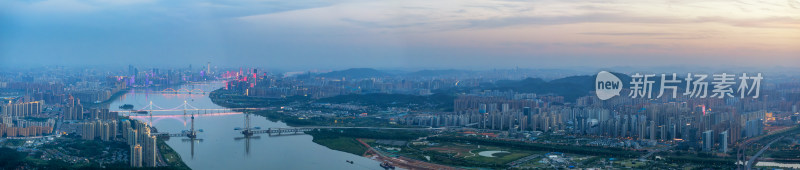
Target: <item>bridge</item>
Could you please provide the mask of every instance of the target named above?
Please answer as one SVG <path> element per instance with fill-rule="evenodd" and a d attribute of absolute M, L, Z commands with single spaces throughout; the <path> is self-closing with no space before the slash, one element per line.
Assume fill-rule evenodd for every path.
<path fill-rule="evenodd" d="M 110 112 L 125 113 L 137 113 L 146 114 L 145 112 L 172 112 L 193 111 L 212 111 L 212 113 L 229 112 L 242 112 L 248 110 L 264 110 L 268 108 L 245 108 L 227 109 L 223 108 L 221 109 L 184 109 L 186 110 L 178 109 L 168 109 L 140 110 L 132 110 L 116 111 L 112 111 Z M 208 114 L 206 113 L 197 113 L 200 114 Z M 159 115 L 163 115 L 165 114 L 161 114 Z"/>
<path fill-rule="evenodd" d="M 177 95 L 179 94 L 202 95 L 210 93 L 211 92 L 206 90 L 200 89 L 192 89 L 182 88 L 178 89 L 168 88 L 166 89 L 160 90 L 140 89 L 133 89 L 131 92 L 135 94 L 168 94 Z"/>
<path fill-rule="evenodd" d="M 180 115 L 186 115 L 187 110 L 191 112 L 193 111 L 197 113 L 194 113 L 198 115 L 205 114 L 210 114 L 232 112 L 244 112 L 250 110 L 264 110 L 270 108 L 232 108 L 234 109 L 228 108 L 206 108 L 202 109 L 191 105 L 186 101 L 182 104 L 178 106 L 171 108 L 164 108 L 154 104 L 151 100 L 149 104 L 139 109 L 126 110 L 116 111 L 110 111 L 114 112 L 126 114 L 129 116 L 134 115 L 134 113 L 141 114 L 147 114 L 152 117 L 152 112 L 185 112 L 182 114 L 164 114 L 154 115 L 157 116 Z"/>
<path fill-rule="evenodd" d="M 201 89 L 188 89 L 184 88 L 178 89 L 169 88 L 159 91 L 148 91 L 151 92 L 160 93 L 179 94 L 206 94 L 207 92 Z"/>
<path fill-rule="evenodd" d="M 766 137 L 776 135 L 776 134 L 786 132 L 798 128 L 796 125 L 795 127 L 787 128 L 782 129 L 769 132 L 769 133 L 748 139 L 742 142 L 737 145 L 737 159 L 736 163 L 737 167 L 736 170 L 750 170 L 759 160 L 762 153 L 769 148 L 771 144 L 783 138 L 783 136 L 779 137 L 772 141 L 767 144 L 760 150 L 754 155 L 749 157 L 746 153 L 749 147 L 753 146 L 762 139 Z"/>
<path fill-rule="evenodd" d="M 208 115 L 220 115 L 245 114 L 244 128 L 234 128 L 244 136 L 234 138 L 234 140 L 245 140 L 245 152 L 249 155 L 250 147 L 250 140 L 261 138 L 255 134 L 267 134 L 271 136 L 302 135 L 306 132 L 324 129 L 372 129 L 395 130 L 442 130 L 448 128 L 397 128 L 375 127 L 350 127 L 328 126 L 291 127 L 283 127 L 262 129 L 259 127 L 251 127 L 250 120 L 250 113 L 245 112 L 249 110 L 264 110 L 272 108 L 235 108 L 203 109 L 192 106 L 186 101 L 181 105 L 171 108 L 163 108 L 156 105 L 151 101 L 148 105 L 139 109 L 135 109 L 119 111 L 112 111 L 114 112 L 127 114 L 128 117 L 133 118 L 148 119 L 151 125 L 154 117 L 161 119 L 164 118 L 176 118 L 183 117 L 185 122 L 185 117 L 191 115 L 191 128 L 178 133 L 169 133 L 167 132 L 153 133 L 155 136 L 164 138 L 181 137 L 186 137 L 182 140 L 186 142 L 191 142 L 192 148 L 192 157 L 194 154 L 194 146 L 195 142 L 199 142 L 203 139 L 198 139 L 197 133 L 203 130 L 195 130 L 195 116 Z M 182 112 L 182 114 L 163 114 L 153 115 L 153 112 Z M 135 115 L 135 113 L 144 113 L 141 115 Z M 187 114 L 187 111 L 192 113 Z"/>
<path fill-rule="evenodd" d="M 255 134 L 264 133 L 268 134 L 272 136 L 274 133 L 277 137 L 277 135 L 296 134 L 302 133 L 304 132 L 316 130 L 317 129 L 311 128 L 278 128 L 272 129 L 274 128 L 270 128 L 266 130 L 256 130 L 252 132 Z"/>
<path fill-rule="evenodd" d="M 180 132 L 182 133 L 156 133 L 152 135 L 154 135 L 161 138 L 182 137 L 186 137 L 188 138 L 181 140 L 184 142 L 190 142 L 191 157 L 194 158 L 194 155 L 195 151 L 194 146 L 196 142 L 200 142 L 203 140 L 198 138 L 197 137 L 197 132 L 202 132 L 202 129 L 198 131 L 199 130 L 195 130 L 195 125 L 194 127 L 195 121 L 195 117 L 193 113 L 191 116 L 191 126 L 190 130 L 186 131 L 187 130 Z"/>
<path fill-rule="evenodd" d="M 190 139 L 191 140 L 197 140 L 197 130 L 195 130 L 195 125 L 194 127 L 195 122 L 195 118 L 194 114 L 191 114 L 191 126 L 190 130 L 185 130 L 180 133 L 163 133 L 165 132 L 157 133 L 152 134 L 158 137 L 186 137 Z M 202 132 L 202 130 L 198 131 L 201 132 Z"/>
<path fill-rule="evenodd" d="M 746 169 L 749 170 L 755 165 L 758 158 L 760 156 L 774 143 L 784 138 L 786 136 L 782 136 L 778 138 L 773 140 L 767 144 L 753 156 L 751 157 L 750 158 L 745 165 L 746 165 Z"/>
<path fill-rule="evenodd" d="M 677 144 L 674 144 L 666 147 L 655 149 L 650 150 L 648 153 L 640 157 L 639 158 L 640 161 L 645 161 L 650 157 L 656 153 L 664 151 L 669 150 L 677 146 Z"/>
<path fill-rule="evenodd" d="M 148 105 L 147 105 L 139 109 L 135 109 L 118 111 L 111 111 L 118 113 L 124 113 L 121 115 L 131 118 L 149 119 L 148 123 L 154 123 L 153 117 L 160 119 L 165 118 L 175 118 L 184 117 L 184 123 L 186 123 L 186 117 L 191 114 L 191 130 L 180 133 L 159 133 L 153 134 L 159 137 L 188 137 L 193 140 L 196 138 L 196 131 L 194 129 L 194 119 L 195 115 L 209 115 L 213 116 L 218 115 L 225 115 L 240 114 L 249 110 L 264 110 L 270 108 L 235 108 L 231 109 L 227 108 L 221 108 L 203 109 L 195 107 L 188 103 L 188 101 L 184 100 L 183 104 L 172 108 L 164 108 L 154 104 L 151 100 Z M 177 112 L 181 114 L 162 114 L 154 115 L 153 112 Z M 248 115 L 247 121 L 249 125 L 249 113 Z M 186 112 L 192 112 L 189 114 Z"/>
<path fill-rule="evenodd" d="M 242 114 L 249 110 L 266 110 L 271 108 L 236 108 L 202 109 L 192 106 L 186 101 L 180 105 L 172 108 L 166 109 L 156 105 L 151 101 L 148 105 L 136 110 L 113 111 L 111 112 L 123 113 L 127 113 L 130 118 L 149 118 L 151 123 L 153 122 L 152 118 L 166 118 L 183 117 L 191 115 L 192 130 L 179 133 L 156 133 L 157 136 L 170 137 L 192 136 L 190 132 L 194 132 L 194 117 L 202 115 L 221 115 Z M 395 130 L 442 130 L 447 128 L 398 128 L 376 127 L 351 127 L 329 126 L 290 127 L 286 128 L 274 128 L 262 129 L 258 127 L 250 127 L 250 113 L 245 113 L 244 128 L 237 128 L 234 130 L 240 130 L 246 136 L 251 136 L 254 134 L 296 134 L 302 132 L 324 129 L 372 129 Z M 153 115 L 153 112 L 182 112 L 182 114 L 163 114 Z M 133 115 L 133 113 L 146 113 L 146 115 Z M 189 114 L 186 112 L 192 112 Z"/>
<path fill-rule="evenodd" d="M 197 132 L 202 132 L 202 130 L 195 130 L 195 115 L 206 114 L 227 114 L 225 112 L 252 110 L 259 109 L 259 108 L 226 109 L 200 109 L 191 105 L 185 100 L 182 104 L 173 108 L 167 109 L 161 107 L 154 104 L 151 100 L 148 105 L 140 109 L 135 110 L 119 111 L 114 112 L 121 113 L 127 113 L 130 118 L 142 118 L 149 117 L 149 123 L 152 124 L 153 122 L 153 117 L 168 117 L 187 116 L 187 111 L 192 111 L 191 116 L 191 127 L 189 130 L 185 130 L 180 133 L 165 133 L 167 132 L 156 133 L 152 134 L 158 137 L 187 137 L 191 141 L 200 140 L 202 139 L 197 139 Z M 162 114 L 154 116 L 152 112 L 173 112 L 176 111 L 182 111 L 182 114 Z M 149 114 L 146 116 L 131 116 L 132 113 L 144 113 Z M 201 113 L 198 111 L 206 111 L 205 113 Z"/>
<path fill-rule="evenodd" d="M 324 129 L 365 129 L 388 130 L 444 130 L 447 128 L 397 128 L 375 127 L 349 127 L 327 126 L 319 126 L 315 127 L 299 127 L 277 128 L 269 128 L 265 130 L 251 130 L 251 133 L 256 134 L 284 135 L 293 134 L 300 134 L 303 132 L 319 130 Z"/>

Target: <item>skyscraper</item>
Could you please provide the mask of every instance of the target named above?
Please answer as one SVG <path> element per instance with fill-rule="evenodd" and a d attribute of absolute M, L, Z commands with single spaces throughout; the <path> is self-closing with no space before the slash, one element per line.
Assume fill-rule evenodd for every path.
<path fill-rule="evenodd" d="M 745 136 L 748 137 L 754 137 L 760 135 L 762 131 L 763 127 L 762 120 L 758 119 L 754 119 L 756 120 L 751 120 L 747 121 L 745 127 L 746 127 L 745 132 Z"/>
<path fill-rule="evenodd" d="M 44 105 L 44 101 L 33 101 L 27 102 L 21 101 L 23 102 L 13 102 L 2 105 L 0 105 L 0 115 L 8 116 L 25 117 L 41 113 L 43 105 Z"/>
<path fill-rule="evenodd" d="M 87 123 L 83 123 L 82 128 L 81 135 L 84 140 L 94 140 L 96 135 L 96 126 L 94 122 L 85 122 Z"/>
<path fill-rule="evenodd" d="M 143 160 L 143 165 L 147 167 L 156 167 L 157 165 L 157 158 L 156 153 L 157 155 L 156 139 L 157 141 L 156 136 L 148 136 L 145 141 L 145 145 L 142 158 Z"/>
<path fill-rule="evenodd" d="M 130 162 L 132 167 L 142 167 L 142 147 L 138 144 L 136 144 L 136 145 L 132 147 L 131 152 Z"/>
<path fill-rule="evenodd" d="M 713 130 L 710 130 L 703 132 L 703 146 L 702 150 L 705 152 L 710 152 L 712 151 L 714 142 L 713 141 Z"/>
<path fill-rule="evenodd" d="M 103 133 L 100 135 L 102 140 L 105 141 L 109 141 L 114 138 L 113 137 L 111 131 L 111 125 L 109 123 L 105 122 L 106 123 L 102 123 L 101 132 Z"/>
<path fill-rule="evenodd" d="M 528 125 L 533 123 L 533 116 L 531 112 L 531 108 L 529 107 L 523 107 L 523 114 L 524 118 L 523 119 L 524 124 L 522 128 L 524 130 L 529 130 L 534 131 L 535 129 L 536 128 Z"/>
<path fill-rule="evenodd" d="M 720 144 L 720 148 L 719 152 L 724 153 L 728 151 L 728 132 L 727 130 L 723 132 L 721 132 L 719 138 Z"/>
<path fill-rule="evenodd" d="M 129 145 L 133 145 L 137 144 L 137 139 L 138 135 L 137 131 L 131 128 L 128 128 L 127 140 L 127 144 Z"/>
<path fill-rule="evenodd" d="M 650 121 L 650 140 L 656 140 L 656 127 L 657 129 L 655 122 L 656 121 Z"/>
<path fill-rule="evenodd" d="M 67 101 L 67 104 L 64 109 L 62 115 L 63 119 L 68 120 L 81 120 L 84 118 L 83 115 L 83 107 L 81 103 L 80 105 L 80 99 L 74 98 L 74 97 L 70 95 Z"/>

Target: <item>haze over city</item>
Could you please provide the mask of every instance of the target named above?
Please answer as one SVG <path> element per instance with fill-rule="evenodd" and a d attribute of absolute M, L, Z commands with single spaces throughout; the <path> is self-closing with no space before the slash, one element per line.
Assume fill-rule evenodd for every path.
<path fill-rule="evenodd" d="M 303 0 L 289 1 L 173 1 L 139 0 L 103 1 L 89 0 L 36 0 L 32 1 L 0 1 L 0 67 L 32 67 L 44 65 L 81 66 L 124 66 L 129 64 L 159 66 L 184 66 L 188 63 L 201 64 L 211 62 L 221 66 L 255 66 L 286 70 L 337 69 L 356 67 L 395 68 L 457 68 L 482 69 L 522 67 L 529 68 L 644 66 L 688 66 L 796 67 L 800 62 L 800 0 L 766 1 L 747 0 L 734 2 L 721 0 L 685 1 L 609 1 L 587 0 L 561 1 L 426 1 L 422 0 L 400 1 L 362 1 L 358 0 L 326 1 Z"/>
<path fill-rule="evenodd" d="M 222 169 L 337 170 L 588 169 L 800 169 L 800 0 L 346 0 L 0 0 L 0 169 L 133 169 L 218 170 Z"/>

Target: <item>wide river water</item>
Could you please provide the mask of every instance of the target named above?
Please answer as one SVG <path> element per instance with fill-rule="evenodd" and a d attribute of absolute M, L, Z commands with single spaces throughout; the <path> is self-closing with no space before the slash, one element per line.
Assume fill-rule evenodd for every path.
<path fill-rule="evenodd" d="M 244 127 L 245 115 L 239 112 L 224 112 L 222 113 L 195 116 L 195 128 L 204 130 L 197 135 L 202 141 L 189 142 L 185 137 L 170 138 L 166 143 L 179 153 L 183 160 L 190 168 L 199 170 L 210 169 L 216 170 L 223 169 L 274 169 L 278 170 L 299 169 L 381 169 L 377 161 L 343 152 L 330 149 L 312 142 L 312 137 L 308 135 L 272 136 L 261 134 L 252 139 L 242 139 L 243 135 L 233 128 Z M 109 105 L 111 110 L 120 110 L 118 107 L 124 104 L 132 104 L 137 109 L 147 106 L 151 101 L 157 108 L 170 109 L 180 106 L 185 102 L 199 109 L 217 109 L 224 108 L 211 102 L 207 94 L 164 94 L 153 92 L 165 89 L 133 89 Z M 183 111 L 162 111 L 160 112 L 153 112 L 152 123 L 160 132 L 179 133 L 184 130 L 190 129 L 191 123 L 189 116 L 183 116 Z M 251 115 L 251 126 L 265 128 L 289 127 L 284 123 L 269 121 L 263 116 Z M 223 82 L 212 82 L 203 84 L 189 84 L 171 88 L 174 89 L 201 89 L 207 93 L 224 86 Z M 146 122 L 150 121 L 150 117 L 145 115 L 132 117 Z M 354 164 L 346 163 L 346 160 L 353 160 Z"/>

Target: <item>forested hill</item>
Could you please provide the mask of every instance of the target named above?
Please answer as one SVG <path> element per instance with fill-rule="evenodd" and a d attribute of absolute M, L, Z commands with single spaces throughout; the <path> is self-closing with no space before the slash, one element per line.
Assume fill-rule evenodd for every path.
<path fill-rule="evenodd" d="M 336 71 L 325 73 L 319 75 L 320 77 L 333 78 L 339 78 L 358 79 L 376 77 L 380 77 L 391 76 L 391 74 L 370 68 L 352 68 L 350 69 Z"/>
<path fill-rule="evenodd" d="M 362 105 L 366 105 L 382 107 L 412 106 L 428 107 L 444 111 L 448 111 L 452 110 L 453 102 L 455 98 L 453 95 L 445 94 L 436 94 L 424 96 L 416 95 L 397 94 L 375 93 L 369 94 L 356 94 L 342 95 L 319 99 L 315 102 L 328 103 L 357 103 Z"/>
<path fill-rule="evenodd" d="M 544 94 L 552 94 L 562 96 L 564 96 L 566 102 L 573 102 L 578 98 L 582 96 L 590 95 L 590 92 L 595 90 L 594 83 L 597 75 L 585 75 L 581 76 L 572 76 L 553 80 L 548 82 L 538 78 L 529 78 L 521 80 L 504 80 L 498 81 L 492 84 L 484 84 L 480 87 L 483 89 L 499 90 L 503 91 L 512 90 L 516 92 Z M 623 82 L 623 88 L 628 88 L 627 84 L 631 81 L 630 76 L 619 73 L 612 73 L 615 75 Z"/>

